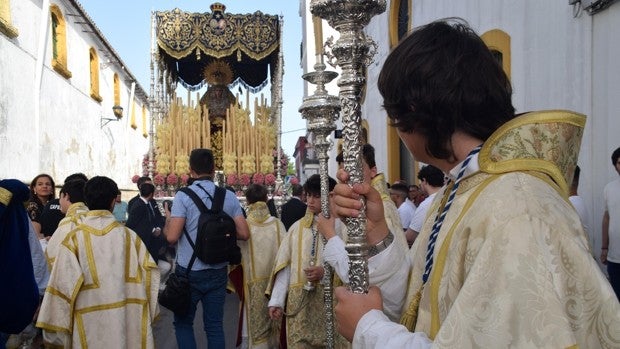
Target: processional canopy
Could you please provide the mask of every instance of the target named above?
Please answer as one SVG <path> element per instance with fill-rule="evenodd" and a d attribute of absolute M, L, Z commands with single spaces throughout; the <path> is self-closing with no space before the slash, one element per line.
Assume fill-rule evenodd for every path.
<path fill-rule="evenodd" d="M 225 12 L 226 8 L 221 2 L 210 5 L 211 12 L 203 13 L 185 12 L 177 8 L 170 11 L 154 12 L 155 42 L 153 62 L 157 71 L 155 94 L 164 112 L 157 127 L 156 166 L 157 174 L 181 176 L 188 171 L 188 153 L 196 147 L 211 148 L 214 153 L 216 169 L 227 175 L 227 182 L 236 182 L 236 178 L 264 178 L 265 185 L 279 167 L 274 169 L 273 153 L 276 148 L 277 123 L 267 98 L 255 98 L 254 107 L 250 108 L 250 93 L 257 93 L 271 82 L 271 105 L 275 105 L 281 95 L 282 64 L 281 39 L 281 18 L 276 15 L 266 15 L 259 11 L 249 14 L 233 14 Z M 188 90 L 188 97 L 185 103 L 175 95 L 178 83 Z M 190 92 L 199 90 L 208 87 L 197 104 L 191 100 Z M 245 93 L 245 106 L 239 100 L 239 93 L 230 92 L 237 87 L 240 93 Z"/>
<path fill-rule="evenodd" d="M 171 81 L 178 81 L 186 88 L 193 91 L 200 89 L 207 83 L 203 74 L 204 69 L 213 62 L 219 60 L 228 64 L 234 74 L 230 88 L 240 83 L 255 92 L 263 88 L 269 81 L 269 70 L 273 80 L 278 62 L 278 52 L 280 48 L 280 36 L 279 17 L 275 15 L 266 15 L 259 11 L 251 14 L 237 14 L 225 13 L 225 6 L 220 3 L 215 3 L 210 6 L 212 13 L 193 13 L 185 12 L 177 8 L 170 11 L 156 12 L 157 41 L 160 64 L 164 65 L 164 69 L 170 73 Z"/>

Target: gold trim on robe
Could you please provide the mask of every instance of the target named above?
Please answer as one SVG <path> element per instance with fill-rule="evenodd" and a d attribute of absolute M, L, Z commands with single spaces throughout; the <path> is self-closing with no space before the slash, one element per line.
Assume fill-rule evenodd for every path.
<path fill-rule="evenodd" d="M 436 242 L 434 265 L 428 284 L 422 288 L 426 249 L 439 202 L 443 193 L 439 192 L 433 204 L 432 210 L 411 250 L 413 264 L 407 298 L 411 302 L 418 291 L 422 289 L 414 331 L 427 333 L 436 348 L 489 348 L 494 347 L 535 348 L 588 348 L 597 347 L 620 348 L 620 305 L 608 282 L 589 252 L 587 239 L 578 215 L 565 199 L 577 158 L 585 118 L 581 115 L 565 111 L 545 111 L 522 115 L 502 126 L 484 144 L 478 159 L 480 170 L 464 178 L 446 216 Z"/>

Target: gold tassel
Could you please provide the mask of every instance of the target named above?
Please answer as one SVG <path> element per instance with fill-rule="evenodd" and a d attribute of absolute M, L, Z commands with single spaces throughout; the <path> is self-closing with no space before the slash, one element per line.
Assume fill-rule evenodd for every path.
<path fill-rule="evenodd" d="M 423 285 L 415 295 L 409 304 L 408 308 L 405 311 L 401 317 L 400 323 L 406 327 L 409 331 L 414 332 L 415 326 L 417 321 L 418 311 L 422 295 Z"/>
<path fill-rule="evenodd" d="M 282 325 L 281 320 L 271 320 L 269 332 L 268 336 L 268 348 L 279 348 L 280 346 L 280 337 L 281 327 Z"/>

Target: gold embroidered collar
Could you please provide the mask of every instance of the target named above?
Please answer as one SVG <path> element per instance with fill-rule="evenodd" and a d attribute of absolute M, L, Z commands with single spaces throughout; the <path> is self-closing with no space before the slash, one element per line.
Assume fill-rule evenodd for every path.
<path fill-rule="evenodd" d="M 509 121 L 494 132 L 484 144 L 480 152 L 479 159 L 480 170 L 487 173 L 496 174 L 517 171 L 534 171 L 547 175 L 557 184 L 562 195 L 568 196 L 569 188 L 577 162 L 578 155 L 586 119 L 585 115 L 565 110 L 551 110 L 527 113 Z"/>
<path fill-rule="evenodd" d="M 249 205 L 247 209 L 248 219 L 254 222 L 259 223 L 263 223 L 270 217 L 270 213 L 268 208 L 265 202 L 260 201 Z"/>

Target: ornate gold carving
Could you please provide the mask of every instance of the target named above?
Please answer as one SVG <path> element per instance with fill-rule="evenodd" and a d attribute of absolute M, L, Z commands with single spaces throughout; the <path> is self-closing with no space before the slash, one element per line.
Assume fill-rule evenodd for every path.
<path fill-rule="evenodd" d="M 228 85 L 232 83 L 234 75 L 232 69 L 229 64 L 224 61 L 220 60 L 215 60 L 210 63 L 204 68 L 203 72 L 204 80 L 211 85 Z"/>
<path fill-rule="evenodd" d="M 12 197 L 12 193 L 8 190 L 4 188 L 0 188 L 0 203 L 6 206 L 8 205 Z"/>
<path fill-rule="evenodd" d="M 184 12 L 177 8 L 171 11 L 156 12 L 158 46 L 171 56 L 177 59 L 183 58 L 197 49 L 210 56 L 218 58 L 229 56 L 237 51 L 242 52 L 255 60 L 261 60 L 273 53 L 279 46 L 278 16 L 265 15 L 259 11 L 252 14 L 239 15 L 226 13 L 221 19 L 210 13 L 194 13 Z"/>

